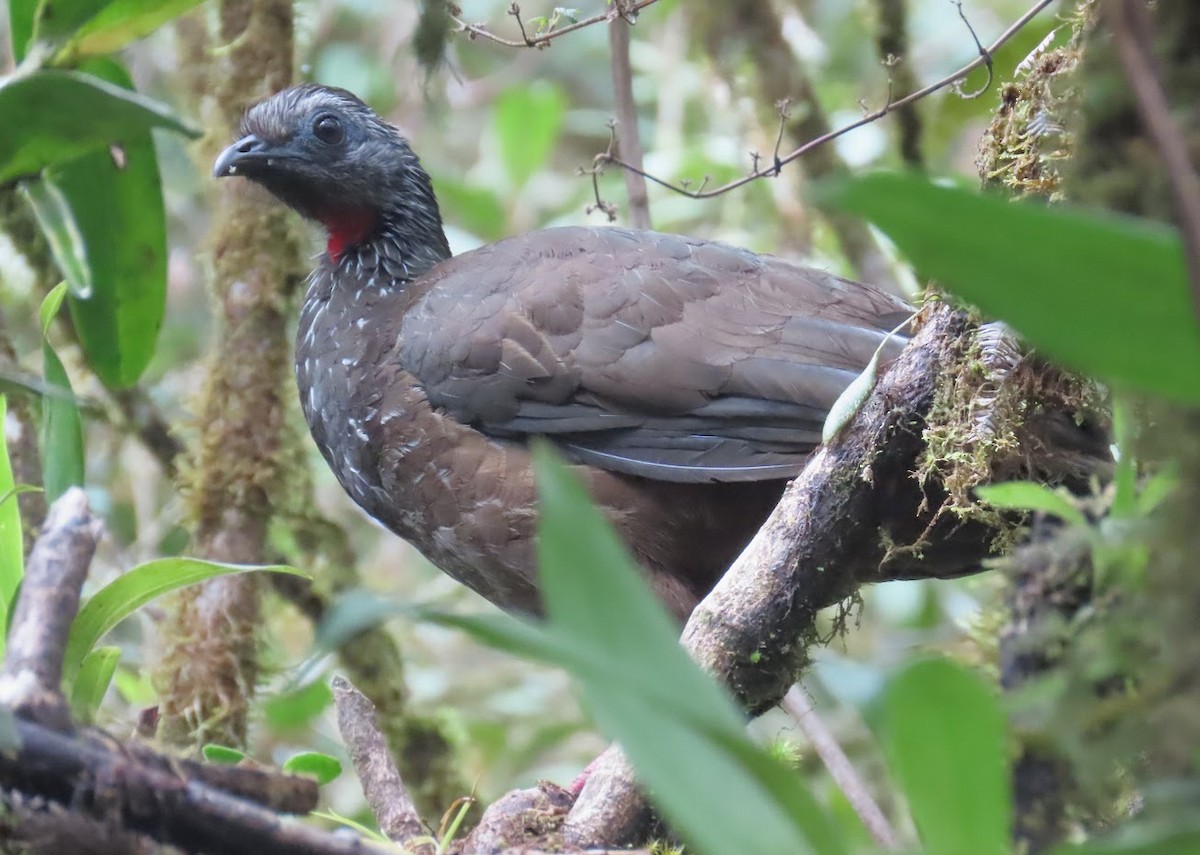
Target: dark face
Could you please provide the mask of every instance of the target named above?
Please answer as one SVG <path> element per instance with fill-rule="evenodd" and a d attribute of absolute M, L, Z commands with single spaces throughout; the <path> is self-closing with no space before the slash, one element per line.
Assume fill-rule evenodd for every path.
<path fill-rule="evenodd" d="M 306 217 L 329 224 L 351 215 L 379 214 L 405 201 L 429 182 L 404 138 L 350 92 L 306 83 L 281 92 L 251 108 L 241 123 L 242 139 L 227 148 L 214 163 L 215 177 L 242 176 L 257 182 Z"/>

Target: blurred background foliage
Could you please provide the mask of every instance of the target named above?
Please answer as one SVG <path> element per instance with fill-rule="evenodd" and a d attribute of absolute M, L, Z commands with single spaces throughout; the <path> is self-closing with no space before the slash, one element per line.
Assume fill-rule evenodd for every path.
<path fill-rule="evenodd" d="M 602 26 L 585 28 L 542 50 L 516 50 L 460 35 L 453 37 L 440 67 L 423 69 L 413 54 L 419 4 L 377 0 L 300 0 L 296 3 L 299 76 L 353 90 L 405 131 L 433 177 L 454 251 L 555 223 L 602 223 L 589 177 L 579 175 L 609 143 L 608 122 L 614 112 L 607 33 Z M 19 377 L 40 377 L 51 358 L 60 360 L 82 409 L 86 489 L 109 529 L 89 582 L 95 588 L 137 563 L 180 553 L 188 544 L 181 501 L 170 477 L 128 427 L 137 414 L 104 391 L 137 384 L 181 439 L 187 440 L 210 327 L 205 265 L 211 152 L 226 141 L 153 131 L 165 209 L 166 251 L 161 260 L 165 299 L 157 336 L 132 341 L 117 329 L 101 332 L 84 360 L 79 343 L 50 324 L 46 350 L 38 319 L 45 260 L 23 256 L 16 231 L 0 232 L 0 302 Z M 480 646 L 464 633 L 432 624 L 397 621 L 414 707 L 443 716 L 462 740 L 465 774 L 485 799 L 543 778 L 568 782 L 605 744 L 580 711 L 565 673 Z M 698 37 L 708 5 L 663 0 L 643 13 L 633 33 L 631 59 L 647 170 L 665 178 L 719 183 L 747 172 L 753 151 L 770 158 L 780 122 L 754 82 L 754 47 L 710 51 Z M 994 666 L 995 578 L 947 582 L 898 582 L 871 588 L 854 607 L 855 631 L 820 649 L 806 684 L 867 780 L 882 779 L 882 757 L 863 720 L 893 670 L 920 651 L 944 650 L 989 669 Z M 825 220 L 803 202 L 803 164 L 711 201 L 694 201 L 651 186 L 654 228 L 726 241 L 859 275 Z M 875 44 L 876 4 L 838 0 L 800 0 L 778 4 L 785 41 L 810 78 L 817 98 L 835 128 L 887 99 L 888 77 Z M 248 753 L 275 764 L 302 749 L 342 755 L 324 687 L 331 661 L 310 662 L 298 684 L 294 667 L 311 649 L 310 627 L 291 607 L 274 598 L 263 634 L 267 672 Z M 491 608 L 357 512 L 309 446 L 320 512 L 348 530 L 368 586 L 404 600 L 469 612 Z M 131 42 L 118 54 L 139 92 L 171 108 L 189 126 L 204 126 L 206 84 L 192 63 L 195 46 L 186 19 Z M 921 154 L 929 172 L 977 182 L 976 147 L 998 104 L 998 85 L 972 101 L 948 93 L 920 102 Z M 920 86 L 952 72 L 977 54 L 973 41 L 950 2 L 910 3 L 908 69 Z M 149 678 L 148 626 L 162 615 L 151 605 L 109 637 L 124 653 L 97 720 L 121 733 L 156 697 Z M 853 167 L 900 165 L 893 126 L 887 119 L 836 140 L 836 153 Z M 1004 80 L 1060 22 L 1045 14 L 995 55 L 996 80 Z M 985 43 L 1026 9 L 1018 0 L 977 0 L 963 9 Z M 132 209 L 75 210 L 123 233 L 157 228 L 152 200 Z M 461 17 L 515 38 L 507 2 L 465 0 Z M 819 798 L 844 815 L 850 810 L 813 755 L 801 748 L 801 766 Z M 81 172 L 90 182 L 158 180 L 110 168 L 115 153 L 99 151 Z M 331 807 L 347 816 L 361 812 L 361 796 L 345 777 L 328 790 Z M 763 737 L 793 739 L 794 723 L 772 713 L 754 724 Z M 611 168 L 598 182 L 606 201 L 624 202 L 620 171 Z M 127 86 L 116 63 L 96 58 L 88 70 Z M 552 4 L 526 3 L 526 20 L 556 14 Z M 134 355 L 103 356 L 105 346 L 141 346 Z M 0 74 L 16 67 L 4 33 Z M 126 295 L 153 293 L 135 280 L 120 280 Z M 28 0 L 8 0 L 16 22 Z M 970 92 L 984 83 L 982 70 L 964 84 Z M 75 190 L 77 197 L 104 198 L 94 187 Z M 313 253 L 320 240 L 297 223 Z M 211 4 L 200 4 L 190 15 L 212 16 Z M 125 147 L 149 145 L 149 130 Z M 80 176 L 61 175 L 66 193 Z M 79 295 L 90 286 L 83 280 L 70 283 Z M 8 128 L 22 120 L 7 112 Z"/>

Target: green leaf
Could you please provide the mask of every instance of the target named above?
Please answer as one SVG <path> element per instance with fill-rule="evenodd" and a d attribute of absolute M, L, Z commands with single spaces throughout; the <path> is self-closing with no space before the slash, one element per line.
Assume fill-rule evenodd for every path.
<path fill-rule="evenodd" d="M 121 656 L 121 648 L 113 646 L 97 647 L 87 654 L 71 687 L 71 707 L 76 718 L 85 723 L 93 721 L 112 680 Z"/>
<path fill-rule="evenodd" d="M 84 245 L 93 286 L 87 294 L 76 292 L 67 298 L 74 325 L 90 365 L 109 388 L 127 388 L 137 381 L 153 357 L 165 310 L 167 281 L 166 217 L 155 148 L 148 129 L 125 135 L 118 151 L 98 150 L 46 170 L 45 181 L 57 187 L 68 203 Z M 109 83 L 126 89 L 133 85 L 127 71 L 112 58 L 102 57 L 89 60 L 84 69 Z"/>
<path fill-rule="evenodd" d="M 21 189 L 48 244 L 55 262 L 70 289 L 81 295 L 90 295 L 93 285 L 91 268 L 87 258 L 87 247 L 68 201 L 59 187 L 45 180 L 36 180 L 23 183 Z M 47 324 L 44 316 L 47 310 L 43 303 L 43 336 Z M 64 295 L 60 294 L 54 300 L 60 304 Z M 47 299 L 60 289 L 56 286 Z"/>
<path fill-rule="evenodd" d="M 61 51 L 55 61 L 62 63 L 72 62 L 81 55 L 96 55 L 113 53 L 130 43 L 147 35 L 166 23 L 200 4 L 201 0 L 109 0 L 106 5 L 78 28 Z"/>
<path fill-rule="evenodd" d="M 594 508 L 581 484 L 545 445 L 533 452 L 539 490 L 538 553 L 542 590 L 553 639 L 581 681 L 585 703 L 604 731 L 623 745 L 640 776 L 671 823 L 699 852 L 812 852 L 833 855 L 847 851 L 844 843 L 798 777 L 746 738 L 743 718 L 728 696 L 690 660 L 678 643 L 678 628 L 657 602 L 615 533 Z"/>
<path fill-rule="evenodd" d="M 559 87 L 542 80 L 508 89 L 497 98 L 494 110 L 495 129 L 499 140 L 502 160 L 511 181 L 516 188 L 522 188 L 529 178 L 544 165 L 559 138 L 566 109 L 566 98 Z"/>
<path fill-rule="evenodd" d="M 1129 387 L 1185 402 L 1200 403 L 1200 331 L 1190 293 L 1180 239 L 1174 230 L 1154 223 L 1060 207 L 1021 203 L 934 184 L 916 176 L 877 173 L 826 185 L 821 193 L 826 204 L 868 217 L 903 250 L 922 272 L 986 312 L 1010 323 L 1035 346 L 1071 366 L 1120 387 Z"/>
<path fill-rule="evenodd" d="M 364 631 L 375 627 L 387 620 L 403 614 L 413 614 L 413 609 L 388 598 L 367 590 L 358 589 L 345 592 L 336 598 L 317 627 L 314 647 L 326 651 L 333 651 Z"/>
<path fill-rule="evenodd" d="M 1154 474 L 1147 480 L 1137 498 L 1136 514 L 1142 516 L 1147 516 L 1152 512 L 1165 500 L 1176 492 L 1180 484 L 1179 472 L 1174 468 L 1166 468 Z"/>
<path fill-rule="evenodd" d="M 822 444 L 829 444 L 863 406 L 878 381 L 878 363 L 884 347 L 891 341 L 891 336 L 910 323 L 912 316 L 897 327 L 879 344 L 865 368 L 847 387 L 835 401 L 828 414 L 823 425 L 822 436 Z"/>
<path fill-rule="evenodd" d="M 844 853 L 847 847 L 797 775 L 746 738 L 743 718 L 727 695 L 689 659 L 677 642 L 676 625 L 661 609 L 612 530 L 597 513 L 573 475 L 542 446 L 534 453 L 540 493 L 539 564 L 549 627 L 535 626 L 502 616 L 461 617 L 424 613 L 429 619 L 468 630 L 487 643 L 566 667 L 581 683 L 585 704 L 602 729 L 622 745 L 672 826 L 700 853 L 746 852 Z"/>
<path fill-rule="evenodd" d="M 137 566 L 108 584 L 87 601 L 80 610 L 72 626 L 64 657 L 64 680 L 69 684 L 73 681 L 86 655 L 105 634 L 143 605 L 160 596 L 215 577 L 246 572 L 273 572 L 311 578 L 306 572 L 286 565 L 240 565 L 206 561 L 200 559 L 176 557 L 153 560 Z"/>
<path fill-rule="evenodd" d="M 66 292 L 66 282 L 55 286 L 43 301 L 39 314 L 43 338 L 42 346 L 44 379 L 48 388 L 58 390 L 62 393 L 43 396 L 41 434 L 43 480 L 48 502 L 55 500 L 69 487 L 84 484 L 85 458 L 82 422 L 67 373 L 61 361 L 45 336 Z"/>
<path fill-rule="evenodd" d="M 114 682 L 118 691 L 127 703 L 144 707 L 155 703 L 158 697 L 157 693 L 148 674 L 139 669 L 125 667 L 117 670 L 114 677 Z"/>
<path fill-rule="evenodd" d="M 496 193 L 488 189 L 473 187 L 451 177 L 439 175 L 435 181 L 440 206 L 446 221 L 461 225 L 474 235 L 487 241 L 495 241 L 505 236 L 506 216 L 502 201 Z"/>
<path fill-rule="evenodd" d="M 23 561 L 24 549 L 19 504 L 14 501 L 0 504 L 0 655 L 4 650 L 8 627 L 8 617 L 11 613 L 13 601 L 23 575 Z M 0 430 L 0 495 L 15 491 L 16 487 L 7 448 L 5 431 Z M 7 402 L 5 396 L 0 395 L 0 426 L 7 424 Z"/>
<path fill-rule="evenodd" d="M 32 36 L 36 5 L 32 0 L 10 0 L 7 4 L 9 19 L 9 32 L 14 61 L 19 64 L 25 58 Z"/>
<path fill-rule="evenodd" d="M 329 755 L 317 752 L 301 752 L 291 757 L 283 764 L 282 769 L 283 773 L 305 775 L 315 778 L 319 785 L 327 784 L 336 779 L 342 772 L 342 765 L 337 759 Z"/>
<path fill-rule="evenodd" d="M 68 36 L 107 5 L 112 0 L 38 0 L 33 26 L 35 39 L 39 41 L 54 42 L 60 41 Z"/>
<path fill-rule="evenodd" d="M 194 136 L 199 133 L 185 124 L 166 107 L 152 100 L 84 73 L 55 70 L 42 70 L 7 78 L 0 86 L 0 115 L 21 117 L 21 122 L 11 122 L 0 136 L 0 183 L 38 173 L 46 166 L 67 161 L 89 151 L 122 141 L 157 126 Z"/>
<path fill-rule="evenodd" d="M 16 484 L 14 487 L 0 494 L 0 504 L 7 502 L 22 494 L 31 493 L 39 493 L 44 492 L 43 488 L 35 485 L 25 484 Z"/>
<path fill-rule="evenodd" d="M 931 659 L 912 664 L 889 682 L 883 701 L 883 735 L 892 772 L 901 785 L 927 855 L 1006 855 L 1010 852 L 1011 798 L 1006 758 L 1005 723 L 996 698 L 981 678 L 946 659 Z"/>
<path fill-rule="evenodd" d="M 54 319 L 60 309 L 68 289 L 68 283 L 64 280 L 50 290 L 43 300 L 39 310 L 39 322 L 42 336 L 47 337 Z"/>
<path fill-rule="evenodd" d="M 383 844 L 392 845 L 392 841 L 377 830 L 355 820 L 341 815 L 331 809 L 323 811 L 312 811 L 309 816 L 326 820 L 353 830 L 366 839 Z M 414 846 L 420 844 L 426 838 L 418 837 L 408 842 Z"/>
<path fill-rule="evenodd" d="M 221 764 L 236 765 L 246 758 L 246 754 L 242 751 L 237 749 L 212 743 L 208 743 L 202 747 L 201 752 L 203 757 L 210 762 Z"/>
<path fill-rule="evenodd" d="M 307 686 L 267 699 L 263 705 L 266 720 L 273 727 L 279 729 L 292 729 L 301 727 L 322 713 L 333 700 L 332 691 L 324 680 L 316 680 Z"/>
<path fill-rule="evenodd" d="M 1057 517 L 1070 524 L 1084 526 L 1088 524 L 1087 518 L 1071 499 L 1068 494 L 1039 483 L 1024 481 L 1013 481 L 977 487 L 974 492 L 983 501 L 997 509 L 1024 511 L 1041 511 Z"/>

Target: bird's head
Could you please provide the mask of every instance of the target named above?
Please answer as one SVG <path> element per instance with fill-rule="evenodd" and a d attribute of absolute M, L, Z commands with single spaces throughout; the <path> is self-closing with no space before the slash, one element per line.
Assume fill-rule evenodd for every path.
<path fill-rule="evenodd" d="M 305 217 L 323 223 L 329 235 L 329 254 L 335 262 L 346 249 L 385 233 L 445 245 L 440 216 L 429 178 L 404 137 L 347 90 L 306 83 L 282 91 L 250 108 L 240 125 L 240 139 L 223 151 L 214 164 L 214 177 L 242 176 L 256 182 Z"/>

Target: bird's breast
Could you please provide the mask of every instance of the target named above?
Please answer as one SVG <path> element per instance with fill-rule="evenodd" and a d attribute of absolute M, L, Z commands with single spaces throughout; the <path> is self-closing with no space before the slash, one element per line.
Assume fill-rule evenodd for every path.
<path fill-rule="evenodd" d="M 536 608 L 536 594 L 532 582 L 532 543 L 535 495 L 525 450 L 489 438 L 432 407 L 417 379 L 404 366 L 396 349 L 405 301 L 354 289 L 323 288 L 315 279 L 302 310 L 297 330 L 296 373 L 301 405 L 315 442 L 344 490 L 362 509 L 416 547 L 440 568 L 494 602 L 525 612 Z"/>

